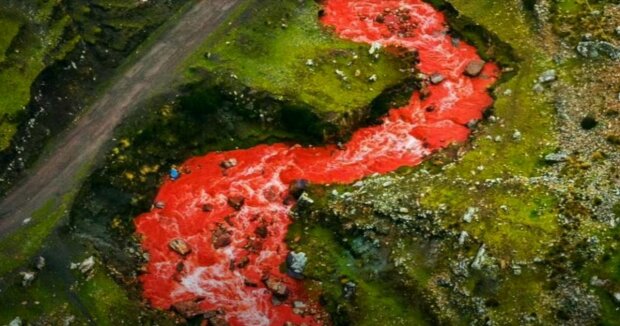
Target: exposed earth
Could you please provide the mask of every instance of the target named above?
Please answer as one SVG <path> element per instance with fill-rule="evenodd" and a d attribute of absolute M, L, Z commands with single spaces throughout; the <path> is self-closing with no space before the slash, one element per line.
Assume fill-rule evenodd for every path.
<path fill-rule="evenodd" d="M 5 193 L 0 206 L 0 325 L 52 324 L 341 325 L 505 324 L 614 325 L 620 323 L 620 262 L 618 224 L 620 216 L 620 123 L 620 4 L 614 1 L 547 0 L 472 0 L 178 1 L 9 1 L 0 5 L 0 24 L 5 32 L 0 38 L 0 124 L 0 191 Z"/>

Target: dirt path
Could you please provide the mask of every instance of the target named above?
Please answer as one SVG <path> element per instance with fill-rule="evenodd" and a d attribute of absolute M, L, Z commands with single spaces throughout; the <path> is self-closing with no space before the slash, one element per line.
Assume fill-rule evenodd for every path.
<path fill-rule="evenodd" d="M 198 0 L 196 5 L 181 17 L 176 25 L 162 35 L 160 39 L 130 68 L 101 97 L 72 127 L 55 142 L 55 149 L 26 174 L 26 178 L 14 187 L 4 200 L 0 201 L 0 238 L 4 237 L 22 225 L 24 219 L 28 218 L 48 201 L 52 199 L 62 200 L 62 196 L 79 186 L 83 180 L 80 175 L 88 165 L 96 159 L 97 155 L 113 135 L 113 131 L 136 106 L 135 104 L 146 99 L 153 94 L 153 90 L 158 90 L 173 82 L 178 65 L 198 48 L 203 42 L 242 0 Z"/>

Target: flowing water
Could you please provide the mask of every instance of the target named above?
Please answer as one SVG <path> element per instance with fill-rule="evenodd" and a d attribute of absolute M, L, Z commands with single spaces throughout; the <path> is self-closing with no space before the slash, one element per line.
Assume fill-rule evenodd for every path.
<path fill-rule="evenodd" d="M 408 105 L 390 110 L 379 125 L 357 130 L 343 148 L 330 145 L 310 148 L 285 144 L 262 145 L 247 149 L 208 154 L 188 160 L 179 169 L 184 172 L 178 180 L 165 182 L 155 200 L 164 204 L 136 218 L 137 232 L 143 237 L 142 246 L 150 256 L 146 273 L 141 276 L 145 296 L 154 307 L 168 308 L 175 303 L 196 299 L 203 310 L 223 309 L 232 325 L 281 325 L 287 321 L 311 324 L 319 323 L 310 316 L 302 317 L 294 314 L 291 301 L 306 298 L 301 284 L 279 270 L 289 251 L 284 240 L 290 222 L 289 213 L 294 203 L 289 196 L 289 184 L 302 178 L 316 184 L 350 183 L 376 173 L 387 173 L 400 167 L 417 165 L 428 155 L 452 143 L 466 141 L 470 133 L 466 123 L 482 118 L 482 112 L 493 103 L 487 88 L 496 81 L 499 71 L 494 63 L 486 63 L 480 74 L 471 78 L 464 73 L 471 61 L 480 60 L 474 47 L 453 39 L 448 33 L 444 15 L 421 0 L 326 0 L 322 24 L 333 27 L 338 36 L 352 41 L 417 51 L 420 61 L 417 69 L 426 74 L 440 74 L 445 78 L 439 84 L 427 86 L 430 93 L 422 99 L 418 91 L 413 94 Z M 281 304 L 274 304 L 271 293 L 263 283 L 265 277 L 283 282 L 290 289 L 290 296 Z M 185 257 L 170 249 L 169 242 L 181 238 L 192 250 Z M 223 161 L 230 163 L 236 161 L 233 167 L 224 167 Z M 226 243 L 215 244 L 224 238 Z"/>

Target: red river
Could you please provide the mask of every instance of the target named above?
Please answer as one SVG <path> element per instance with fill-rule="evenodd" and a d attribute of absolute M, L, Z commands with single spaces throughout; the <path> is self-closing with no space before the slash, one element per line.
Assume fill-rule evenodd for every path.
<path fill-rule="evenodd" d="M 332 145 L 309 148 L 284 144 L 262 145 L 247 149 L 211 153 L 187 160 L 178 170 L 192 172 L 182 174 L 178 180 L 166 180 L 156 198 L 157 208 L 136 218 L 137 233 L 141 235 L 143 248 L 150 256 L 146 272 L 141 277 L 145 296 L 153 306 L 166 309 L 180 304 L 202 312 L 220 309 L 230 325 L 282 325 L 286 322 L 312 325 L 321 323 L 311 316 L 301 316 L 293 312 L 293 301 L 306 300 L 302 284 L 279 270 L 288 253 L 285 237 L 290 221 L 289 213 L 294 203 L 289 196 L 289 185 L 296 180 L 304 179 L 315 184 L 350 183 L 376 173 L 386 173 L 404 166 L 415 166 L 430 154 L 452 143 L 466 142 L 470 133 L 466 123 L 481 119 L 483 111 L 493 104 L 488 89 L 496 80 L 499 73 L 497 64 L 481 62 L 475 48 L 450 37 L 443 13 L 420 0 L 325 0 L 322 20 L 323 25 L 330 26 L 339 37 L 357 42 L 417 51 L 419 59 L 418 70 L 427 75 L 440 74 L 444 80 L 428 84 L 428 94 L 413 93 L 407 106 L 390 110 L 379 125 L 358 129 L 343 149 Z M 274 303 L 274 288 L 283 289 L 288 291 L 288 297 Z"/>

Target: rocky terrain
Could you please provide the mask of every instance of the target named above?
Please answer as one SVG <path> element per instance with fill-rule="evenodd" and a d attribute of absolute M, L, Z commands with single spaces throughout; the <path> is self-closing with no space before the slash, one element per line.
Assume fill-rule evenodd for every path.
<path fill-rule="evenodd" d="M 467 144 L 455 145 L 429 157 L 423 165 L 369 177 L 350 185 L 310 185 L 294 210 L 286 242 L 297 255 L 290 259 L 307 292 L 319 299 L 326 323 L 338 325 L 504 324 L 617 325 L 620 321 L 620 261 L 618 224 L 620 216 L 619 157 L 620 135 L 620 6 L 616 1 L 542 0 L 430 0 L 433 5 L 446 14 L 454 37 L 476 46 L 482 58 L 499 63 L 503 74 L 492 90 L 496 102 L 476 126 Z M 321 3 L 297 0 L 244 5 L 183 67 L 184 85 L 156 96 L 118 130 L 114 145 L 75 196 L 59 209 L 43 209 L 37 214 L 59 222 L 25 236 L 42 240 L 20 266 L 0 270 L 0 324 L 116 324 L 122 320 L 131 324 L 174 324 L 187 322 L 183 314 L 151 308 L 143 299 L 138 278 L 148 257 L 141 250 L 133 224 L 135 216 L 152 208 L 154 195 L 171 167 L 197 155 L 276 142 L 311 144 L 345 142 L 354 128 L 375 123 L 375 118 L 403 102 L 403 96 L 427 82 L 408 68 L 416 60 L 393 49 L 380 49 L 377 58 L 366 56 L 368 47 L 333 37 L 317 24 Z M 0 8 L 29 15 L 0 15 L 0 23 L 8 32 L 0 38 L 0 48 L 13 49 L 0 56 L 0 79 L 16 67 L 33 69 L 23 87 L 39 97 L 24 93 L 6 108 L 27 106 L 26 114 L 0 107 L 5 167 L 1 189 L 8 189 L 17 156 L 30 161 L 39 153 L 16 140 L 27 134 L 27 122 L 44 103 L 61 115 L 57 129 L 48 127 L 45 117 L 30 128 L 43 136 L 32 136 L 38 149 L 86 104 L 74 100 L 98 87 L 84 80 L 111 78 L 111 70 L 146 37 L 136 30 L 158 26 L 179 5 L 161 1 L 126 6 L 112 1 L 91 2 L 59 1 L 58 9 L 36 16 L 46 6 L 27 8 L 9 1 Z M 16 51 L 29 51 L 14 40 L 37 28 L 53 39 L 54 27 L 63 25 L 64 36 L 54 43 L 35 68 L 17 63 Z M 29 241 L 0 244 L 3 257 Z M 97 51 L 113 51 L 110 64 L 97 62 Z M 210 325 L 221 322 L 220 312 L 203 317 Z M 366 90 L 367 80 L 375 74 L 378 82 L 372 91 Z M 72 109 L 55 101 L 66 96 Z M 294 50 L 288 42 L 303 42 Z M 135 20 L 139 9 L 145 21 Z"/>

